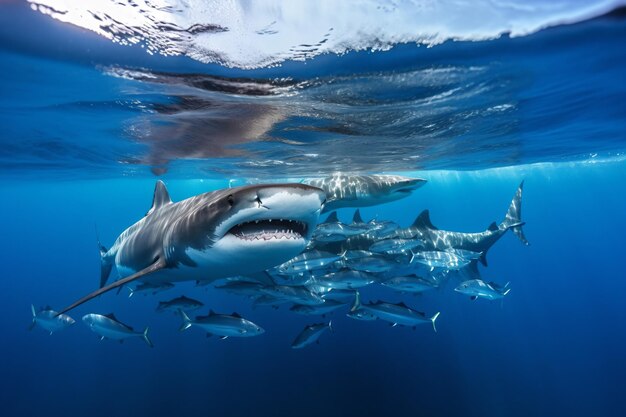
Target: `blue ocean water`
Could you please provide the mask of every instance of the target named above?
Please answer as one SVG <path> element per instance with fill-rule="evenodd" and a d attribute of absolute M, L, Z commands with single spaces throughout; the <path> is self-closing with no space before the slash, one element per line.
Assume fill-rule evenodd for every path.
<path fill-rule="evenodd" d="M 347 51 L 343 56 L 328 52 L 275 66 L 242 68 L 235 59 L 205 63 L 193 56 L 148 55 L 141 49 L 112 43 L 97 34 L 57 21 L 17 1 L 0 5 L 0 179 L 2 231 L 0 242 L 2 329 L 1 416 L 62 415 L 66 416 L 199 415 L 234 416 L 385 416 L 393 414 L 436 416 L 623 416 L 626 412 L 623 401 L 626 346 L 623 261 L 626 202 L 626 48 L 624 9 L 519 36 L 453 40 L 428 46 L 405 42 L 387 51 Z M 487 253 L 488 267 L 478 266 L 485 280 L 511 284 L 511 293 L 501 301 L 471 300 L 453 291 L 453 283 L 420 296 L 402 295 L 375 284 L 362 290 L 363 299 L 405 303 L 429 314 L 441 311 L 436 334 L 428 325 L 414 329 L 349 319 L 342 309 L 331 314 L 334 331 L 306 349 L 292 350 L 289 345 L 305 325 L 328 319 L 297 316 L 285 308 L 253 308 L 250 300 L 186 282 L 155 296 L 108 293 L 70 313 L 78 323 L 52 336 L 38 327 L 30 331 L 30 305 L 60 308 L 98 287 L 100 267 L 94 225 L 107 248 L 123 230 L 149 210 L 156 178 L 165 181 L 174 201 L 233 185 L 328 175 L 336 171 L 360 173 L 394 173 L 425 178 L 428 183 L 403 200 L 361 209 L 364 219 L 386 219 L 407 227 L 423 209 L 429 209 L 434 225 L 446 230 L 480 231 L 503 218 L 519 183 L 525 180 L 522 217 L 529 247 L 508 233 Z M 180 317 L 154 311 L 158 302 L 182 294 L 202 300 L 207 310 L 239 313 L 267 330 L 260 337 L 219 340 L 194 329 L 179 333 Z M 103 341 L 79 321 L 83 313 L 112 313 L 137 330 L 149 325 L 155 348 L 150 350 L 141 340 Z M 340 209 L 339 218 L 348 223 L 354 210 Z"/>

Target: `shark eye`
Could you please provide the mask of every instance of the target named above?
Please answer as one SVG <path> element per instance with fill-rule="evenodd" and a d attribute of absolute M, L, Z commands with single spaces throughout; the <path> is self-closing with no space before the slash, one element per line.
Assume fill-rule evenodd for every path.
<path fill-rule="evenodd" d="M 232 194 L 230 194 L 227 196 L 227 200 L 230 206 L 232 207 L 234 204 L 234 198 Z"/>

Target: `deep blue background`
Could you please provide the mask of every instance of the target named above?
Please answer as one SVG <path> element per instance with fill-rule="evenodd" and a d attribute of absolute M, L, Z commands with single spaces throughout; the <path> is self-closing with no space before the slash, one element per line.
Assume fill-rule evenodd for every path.
<path fill-rule="evenodd" d="M 356 322 L 337 312 L 332 319 L 336 333 L 324 336 L 319 345 L 292 351 L 288 345 L 309 320 L 284 310 L 251 309 L 247 300 L 185 285 L 155 298 L 108 294 L 74 311 L 75 319 L 89 312 L 114 312 L 122 320 L 138 328 L 150 324 L 156 348 L 150 349 L 139 339 L 120 344 L 100 340 L 81 323 L 51 337 L 39 328 L 29 333 L 30 303 L 60 307 L 97 286 L 98 265 L 93 228 L 97 221 L 103 243 L 110 244 L 121 230 L 144 214 L 151 200 L 152 180 L 4 182 L 0 184 L 2 229 L 0 259 L 3 269 L 0 291 L 2 345 L 0 402 L 3 415 L 61 415 L 70 416 L 183 415 L 284 416 L 355 415 L 583 416 L 588 415 L 618 416 L 626 414 L 623 398 L 626 349 L 623 256 L 626 166 L 625 162 L 532 166 L 468 173 L 432 172 L 423 174 L 430 182 L 409 199 L 362 211 L 366 220 L 375 215 L 408 225 L 423 208 L 430 208 L 434 224 L 445 229 L 477 231 L 502 218 L 520 179 L 526 179 L 523 210 L 530 247 L 524 247 L 511 235 L 507 235 L 488 253 L 489 267 L 481 269 L 485 279 L 511 283 L 512 291 L 503 302 L 469 301 L 449 288 L 420 297 L 404 297 L 410 305 L 430 313 L 441 310 L 437 335 L 426 325 L 415 331 L 378 322 Z M 268 330 L 259 338 L 221 341 L 207 338 L 199 331 L 178 332 L 179 319 L 152 311 L 158 301 L 180 293 L 196 296 L 216 311 L 238 311 Z M 181 180 L 168 182 L 174 200 L 226 184 Z M 365 291 L 365 297 L 399 301 L 399 297 L 380 288 Z M 339 216 L 347 220 L 351 213 L 342 211 Z"/>
<path fill-rule="evenodd" d="M 403 44 L 387 52 L 321 56 L 311 61 L 252 71 L 232 70 L 179 57 L 149 56 L 136 48 L 125 48 L 31 11 L 25 3 L 14 1 L 0 7 L 0 220 L 0 416 L 264 416 L 379 416 L 402 415 L 451 416 L 625 416 L 626 364 L 626 275 L 624 265 L 626 194 L 626 60 L 624 12 L 574 25 L 555 27 L 529 36 L 480 42 L 447 42 L 432 49 Z M 143 67 L 157 71 L 196 72 L 225 76 L 314 78 L 457 67 L 490 66 L 481 81 L 496 95 L 473 96 L 450 110 L 451 131 L 475 110 L 511 100 L 517 108 L 499 118 L 485 112 L 465 133 L 424 148 L 414 165 L 458 168 L 515 165 L 509 168 L 474 171 L 429 171 L 409 174 L 424 176 L 430 182 L 404 201 L 363 210 L 363 217 L 395 220 L 405 226 L 427 207 L 436 226 L 450 230 L 481 231 L 491 222 L 501 220 L 521 179 L 526 180 L 522 213 L 530 246 L 524 247 L 507 233 L 488 254 L 489 268 L 481 268 L 484 279 L 511 284 L 512 291 L 502 302 L 471 301 L 448 288 L 418 297 L 403 297 L 377 286 L 363 291 L 364 299 L 402 300 L 429 314 L 441 311 L 436 335 L 428 325 L 413 330 L 377 322 L 355 322 L 339 311 L 332 316 L 335 333 L 322 336 L 321 343 L 302 350 L 290 350 L 290 343 L 304 326 L 314 321 L 282 309 L 251 308 L 249 300 L 186 284 L 155 297 L 108 294 L 74 311 L 75 326 L 52 336 L 38 328 L 29 333 L 30 304 L 60 308 L 96 288 L 100 277 L 94 223 L 105 246 L 149 209 L 155 179 L 145 164 L 132 162 L 150 150 L 148 145 L 134 141 L 127 131 L 131 121 L 145 113 L 136 103 L 158 104 L 169 99 L 164 88 L 103 75 L 101 65 Z M 267 329 L 265 335 L 247 339 L 209 340 L 196 328 L 180 334 L 178 318 L 154 312 L 157 302 L 183 294 L 203 300 L 207 308 L 226 313 L 236 311 Z M 101 340 L 80 322 L 81 315 L 113 312 L 136 330 L 150 324 L 154 350 L 137 338 L 121 344 Z M 216 170 L 205 171 L 218 181 L 184 180 L 201 177 L 195 161 L 185 159 L 171 162 L 172 168 L 164 178 L 175 200 L 229 185 Z M 347 148 L 351 153 L 369 155 L 376 141 Z M 281 166 L 268 168 L 272 178 L 290 176 Z M 388 160 L 412 154 L 401 147 Z M 223 169 L 228 160 L 203 161 Z M 297 148 L 297 152 L 316 152 L 315 146 Z M 353 213 L 342 210 L 340 217 L 347 222 Z M 320 161 L 320 172 L 334 169 Z M 562 163 L 528 164 L 539 160 Z M 303 132 L 291 130 L 295 140 Z"/>

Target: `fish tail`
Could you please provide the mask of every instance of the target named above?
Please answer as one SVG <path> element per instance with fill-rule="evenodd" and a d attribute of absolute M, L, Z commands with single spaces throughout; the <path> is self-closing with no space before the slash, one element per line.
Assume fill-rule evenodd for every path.
<path fill-rule="evenodd" d="M 131 298 L 133 296 L 134 292 L 133 288 L 129 287 L 127 287 L 129 291 L 129 293 L 128 297 Z M 120 288 L 121 290 L 121 287 Z"/>
<path fill-rule="evenodd" d="M 505 218 L 499 226 L 500 229 L 505 230 L 511 229 L 520 241 L 525 245 L 530 245 L 524 234 L 522 227 L 526 223 L 521 220 L 522 210 L 522 196 L 524 181 L 522 181 L 517 190 L 515 195 L 512 200 L 507 212 Z"/>
<path fill-rule="evenodd" d="M 434 329 L 435 333 L 437 333 L 437 329 L 435 323 L 440 314 L 440 312 L 436 312 L 438 313 L 434 314 L 432 318 L 430 319 L 432 323 L 433 329 Z"/>
<path fill-rule="evenodd" d="M 183 331 L 187 329 L 192 326 L 191 320 L 186 313 L 182 310 L 180 310 L 181 315 L 183 320 L 183 322 L 180 328 L 179 327 L 179 331 Z"/>
<path fill-rule="evenodd" d="M 504 296 L 505 296 L 512 290 L 509 288 L 505 290 L 502 294 Z"/>
<path fill-rule="evenodd" d="M 144 331 L 142 335 L 143 339 L 149 347 L 153 348 L 154 346 L 148 335 L 149 329 L 149 325 Z"/>
<path fill-rule="evenodd" d="M 361 305 L 360 298 L 360 293 L 357 289 L 355 292 L 355 298 L 354 303 L 350 310 L 350 313 L 359 309 Z"/>
<path fill-rule="evenodd" d="M 31 330 L 35 327 L 36 323 L 36 310 L 33 304 L 31 304 L 32 318 L 32 322 L 30 326 L 28 328 L 29 332 Z"/>

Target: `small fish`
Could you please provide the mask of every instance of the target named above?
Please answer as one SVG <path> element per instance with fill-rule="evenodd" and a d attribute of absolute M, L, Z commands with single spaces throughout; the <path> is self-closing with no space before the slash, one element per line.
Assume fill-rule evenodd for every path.
<path fill-rule="evenodd" d="M 269 306 L 278 309 L 280 305 L 291 303 L 291 301 L 282 298 L 278 298 L 268 295 L 262 295 L 255 298 L 253 302 L 253 308 L 261 306 Z"/>
<path fill-rule="evenodd" d="M 397 261 L 375 254 L 371 254 L 370 256 L 359 258 L 349 260 L 345 262 L 346 266 L 354 270 L 359 271 L 372 273 L 385 272 L 393 268 L 397 265 Z"/>
<path fill-rule="evenodd" d="M 41 309 L 37 312 L 34 306 L 31 304 L 32 318 L 32 323 L 28 330 L 32 330 L 37 325 L 49 332 L 51 336 L 55 332 L 68 327 L 74 324 L 75 320 L 69 316 L 64 314 L 57 315 L 59 314 L 48 306 Z"/>
<path fill-rule="evenodd" d="M 312 280 L 312 276 L 310 272 L 303 272 L 292 274 L 281 274 L 279 273 L 273 274 L 272 271 L 267 271 L 271 274 L 272 279 L 277 285 L 296 286 L 304 286 L 310 284 Z"/>
<path fill-rule="evenodd" d="M 223 339 L 230 337 L 249 337 L 261 335 L 266 331 L 251 321 L 245 319 L 235 312 L 231 315 L 217 314 L 210 310 L 208 315 L 204 316 L 197 316 L 194 320 L 190 319 L 186 313 L 182 310 L 183 323 L 180 328 L 180 332 L 194 326 L 199 327 L 206 331 L 210 335 L 216 335 Z"/>
<path fill-rule="evenodd" d="M 345 241 L 348 238 L 344 235 L 340 234 L 322 234 L 315 232 L 312 238 L 312 242 L 319 242 L 328 243 Z"/>
<path fill-rule="evenodd" d="M 434 289 L 438 287 L 437 283 L 427 279 L 414 275 L 409 276 L 404 276 L 392 278 L 381 283 L 382 285 L 397 291 L 403 292 L 418 293 Z"/>
<path fill-rule="evenodd" d="M 316 285 L 333 289 L 344 289 L 342 290 L 360 288 L 368 285 L 376 281 L 376 277 L 367 272 L 348 270 L 350 269 L 342 269 L 344 270 L 322 276 L 315 280 Z"/>
<path fill-rule="evenodd" d="M 438 312 L 431 317 L 427 317 L 425 313 L 416 311 L 406 306 L 403 302 L 395 304 L 379 301 L 366 304 L 362 304 L 360 300 L 360 295 L 357 290 L 355 298 L 355 302 L 350 312 L 363 310 L 379 319 L 390 322 L 392 326 L 401 325 L 410 327 L 414 327 L 420 324 L 427 323 L 431 323 L 435 332 L 437 332 L 435 322 L 441 313 Z"/>
<path fill-rule="evenodd" d="M 289 310 L 298 314 L 307 315 L 322 315 L 327 314 L 340 308 L 346 306 L 346 303 L 330 299 L 325 300 L 323 304 L 311 306 L 309 305 L 293 305 Z"/>
<path fill-rule="evenodd" d="M 125 339 L 133 337 L 141 337 L 149 347 L 154 347 L 148 335 L 149 327 L 146 327 L 143 332 L 136 332 L 129 326 L 117 320 L 113 313 L 105 315 L 93 314 L 94 313 L 83 316 L 82 320 L 92 331 L 101 336 L 101 341 L 106 338 L 120 341 L 121 342 Z"/>
<path fill-rule="evenodd" d="M 332 212 L 323 223 L 318 224 L 314 232 L 313 237 L 314 240 L 324 242 L 331 242 L 345 240 L 350 237 L 363 233 L 363 228 L 355 228 L 343 223 L 338 220 L 336 212 Z"/>
<path fill-rule="evenodd" d="M 463 281 L 455 290 L 456 291 L 470 296 L 470 299 L 475 300 L 478 298 L 484 298 L 490 300 L 500 299 L 507 295 L 510 291 L 508 287 L 509 283 L 501 287 L 495 283 L 491 282 L 488 283 L 479 279 Z"/>
<path fill-rule="evenodd" d="M 172 312 L 177 313 L 181 310 L 189 311 L 194 310 L 201 308 L 204 304 L 197 300 L 187 297 L 183 295 L 183 296 L 172 299 L 173 300 L 159 302 L 156 310 L 157 312 L 168 311 L 174 311 Z"/>
<path fill-rule="evenodd" d="M 331 264 L 341 259 L 341 255 L 338 255 L 326 252 L 315 250 L 310 250 L 312 251 L 305 252 L 298 256 L 278 266 L 277 268 L 280 273 L 296 273 L 309 271 L 326 267 Z"/>
<path fill-rule="evenodd" d="M 419 240 L 415 239 L 385 239 L 376 242 L 370 246 L 369 251 L 376 253 L 400 253 L 419 247 L 423 247 L 423 243 Z"/>
<path fill-rule="evenodd" d="M 455 269 L 460 269 L 468 265 L 471 261 L 471 259 L 464 258 L 453 252 L 447 251 L 422 251 L 414 253 L 409 263 L 418 262 L 433 268 L 442 268 L 454 270 Z"/>
<path fill-rule="evenodd" d="M 461 258 L 468 260 L 477 260 L 481 258 L 483 254 L 482 252 L 476 252 L 464 249 L 449 248 L 451 249 L 446 249 L 446 252 L 455 254 Z"/>
<path fill-rule="evenodd" d="M 234 294 L 242 296 L 255 296 L 259 295 L 260 291 L 263 287 L 263 285 L 258 283 L 247 282 L 239 281 L 235 281 L 231 282 L 227 282 L 221 285 L 216 285 L 215 288 L 221 290 Z"/>
<path fill-rule="evenodd" d="M 145 295 L 149 294 L 154 295 L 160 292 L 168 290 L 174 287 L 174 285 L 170 283 L 165 282 L 163 283 L 154 284 L 150 283 L 142 283 L 133 288 L 128 287 L 129 291 L 129 298 L 136 294 L 141 293 Z"/>
<path fill-rule="evenodd" d="M 261 289 L 261 293 L 278 299 L 282 299 L 296 304 L 311 305 L 316 305 L 324 303 L 324 300 L 319 296 L 315 294 L 303 287 L 281 286 L 274 286 L 272 287 L 265 287 Z"/>
<path fill-rule="evenodd" d="M 392 221 L 379 221 L 372 219 L 368 224 L 370 228 L 369 234 L 379 239 L 386 239 L 392 237 L 395 233 L 399 226 L 398 224 Z"/>
<path fill-rule="evenodd" d="M 294 349 L 299 349 L 309 345 L 313 343 L 319 343 L 319 339 L 323 333 L 327 330 L 333 331 L 332 326 L 332 320 L 327 323 L 322 323 L 310 325 L 306 326 L 302 331 L 295 339 L 292 343 L 291 347 Z"/>
<path fill-rule="evenodd" d="M 312 285 L 307 286 L 307 289 L 319 296 L 325 300 L 346 301 L 345 300 L 353 299 L 354 295 L 354 291 L 348 290 L 343 290 L 333 289 L 319 285 L 312 284 Z"/>
<path fill-rule="evenodd" d="M 377 317 L 372 314 L 364 309 L 358 308 L 354 311 L 350 311 L 345 315 L 353 319 L 365 321 L 370 321 L 377 320 Z"/>

